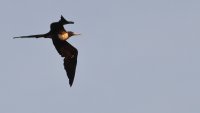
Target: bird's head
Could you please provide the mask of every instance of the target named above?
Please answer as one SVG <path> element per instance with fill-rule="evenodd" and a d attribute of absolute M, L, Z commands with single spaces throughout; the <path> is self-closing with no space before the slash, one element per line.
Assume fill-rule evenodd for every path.
<path fill-rule="evenodd" d="M 67 40 L 68 39 L 72 36 L 81 35 L 76 33 L 75 33 L 71 31 L 62 31 L 58 34 L 58 38 L 61 40 Z"/>
<path fill-rule="evenodd" d="M 58 21 L 64 25 L 67 24 L 74 24 L 74 22 L 72 21 L 67 21 L 61 14 L 61 19 Z"/>
<path fill-rule="evenodd" d="M 82 34 L 75 33 L 71 31 L 68 31 L 68 35 L 69 37 L 74 36 L 80 35 Z"/>

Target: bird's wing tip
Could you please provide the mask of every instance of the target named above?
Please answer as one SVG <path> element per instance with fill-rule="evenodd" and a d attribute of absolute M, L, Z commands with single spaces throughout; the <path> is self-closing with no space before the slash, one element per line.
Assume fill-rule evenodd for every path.
<path fill-rule="evenodd" d="M 71 88 L 73 83 L 71 82 L 69 82 L 69 83 L 69 84 Z"/>

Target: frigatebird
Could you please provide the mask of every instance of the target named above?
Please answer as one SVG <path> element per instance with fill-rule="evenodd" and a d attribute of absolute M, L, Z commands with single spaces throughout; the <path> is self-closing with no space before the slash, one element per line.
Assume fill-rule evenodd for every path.
<path fill-rule="evenodd" d="M 66 40 L 70 38 L 72 36 L 79 35 L 81 34 L 77 34 L 71 31 L 66 31 L 64 27 L 65 24 L 74 24 L 74 22 L 72 21 L 67 21 L 61 14 L 61 19 L 57 22 L 51 23 L 50 27 L 50 31 L 47 33 L 43 34 L 31 35 L 25 36 L 13 37 L 16 38 L 47 38 L 51 38 L 55 47 L 57 51 L 61 56 L 62 57 L 64 57 L 64 61 L 63 66 L 64 64 L 64 68 L 66 71 L 66 73 L 69 79 L 69 84 L 71 88 L 72 85 L 74 80 L 76 68 L 77 62 L 78 50 L 69 43 Z"/>

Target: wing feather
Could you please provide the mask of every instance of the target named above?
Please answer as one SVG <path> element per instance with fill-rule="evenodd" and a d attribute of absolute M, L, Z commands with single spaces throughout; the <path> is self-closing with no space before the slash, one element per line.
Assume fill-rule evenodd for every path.
<path fill-rule="evenodd" d="M 63 57 L 64 57 L 64 68 L 66 71 L 67 75 L 69 79 L 69 83 L 71 87 L 72 85 L 74 80 L 75 74 L 76 69 L 77 61 L 78 52 L 76 48 L 71 45 L 71 44 L 66 41 L 62 41 L 58 39 L 52 39 L 54 45 L 59 54 Z"/>
<path fill-rule="evenodd" d="M 25 36 L 13 37 L 16 38 L 38 38 L 42 37 L 47 38 L 48 36 L 48 32 L 47 34 L 43 34 L 31 35 Z"/>

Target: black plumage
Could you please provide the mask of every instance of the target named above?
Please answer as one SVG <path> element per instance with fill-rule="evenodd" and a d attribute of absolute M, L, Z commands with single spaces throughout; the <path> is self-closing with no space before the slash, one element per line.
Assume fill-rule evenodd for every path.
<path fill-rule="evenodd" d="M 55 22 L 50 25 L 50 31 L 48 33 L 44 34 L 32 35 L 25 36 L 13 37 L 16 38 L 42 38 L 40 37 L 47 38 L 51 38 L 54 45 L 56 49 L 61 56 L 62 57 L 64 57 L 64 61 L 63 66 L 64 64 L 64 68 L 66 71 L 66 73 L 69 79 L 69 83 L 71 87 L 72 85 L 74 80 L 76 69 L 78 53 L 78 50 L 69 43 L 66 40 L 72 36 L 77 35 L 81 35 L 79 34 L 75 34 L 75 33 L 70 31 L 66 31 L 63 25 L 68 24 L 73 24 L 75 23 L 71 21 L 67 21 L 62 15 L 61 18 L 58 22 Z"/>
<path fill-rule="evenodd" d="M 76 67 L 77 62 L 78 50 L 69 43 L 66 41 L 61 41 L 58 39 L 52 39 L 54 45 L 59 54 L 63 57 L 64 57 L 64 67 L 66 71 L 67 75 L 69 79 L 69 83 L 71 87 L 72 86 L 74 79 L 75 75 Z"/>

